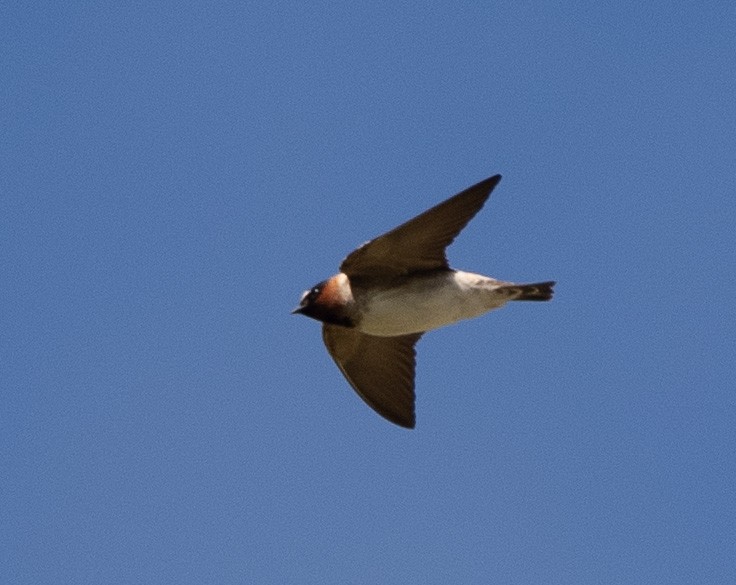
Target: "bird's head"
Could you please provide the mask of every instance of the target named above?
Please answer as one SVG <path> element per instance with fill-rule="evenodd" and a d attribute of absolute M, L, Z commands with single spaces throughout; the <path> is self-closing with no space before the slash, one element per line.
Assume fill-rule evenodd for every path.
<path fill-rule="evenodd" d="M 353 300 L 349 282 L 345 274 L 341 273 L 313 286 L 302 294 L 299 305 L 293 310 L 291 314 L 301 314 L 320 321 L 327 323 L 349 327 L 354 327 L 354 322 L 352 317 L 353 309 Z"/>

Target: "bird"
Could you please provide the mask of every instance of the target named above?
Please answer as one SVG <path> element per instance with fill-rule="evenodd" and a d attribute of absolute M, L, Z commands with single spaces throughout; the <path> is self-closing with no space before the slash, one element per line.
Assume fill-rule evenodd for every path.
<path fill-rule="evenodd" d="M 408 429 L 416 428 L 415 387 L 416 344 L 424 333 L 466 319 L 474 318 L 502 306 L 509 301 L 546 301 L 552 298 L 555 281 L 519 284 L 450 268 L 445 249 L 480 210 L 501 179 L 501 175 L 497 174 L 472 186 L 393 229 L 361 245 L 342 261 L 339 273 L 305 291 L 292 314 L 300 314 L 322 322 L 322 337 L 329 354 L 354 390 L 377 413 L 392 423 Z"/>

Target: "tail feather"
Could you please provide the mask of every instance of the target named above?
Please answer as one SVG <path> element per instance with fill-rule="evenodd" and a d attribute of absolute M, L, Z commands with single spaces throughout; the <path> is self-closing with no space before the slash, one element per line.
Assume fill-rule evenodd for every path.
<path fill-rule="evenodd" d="M 547 301 L 551 299 L 553 295 L 553 288 L 556 283 L 555 281 L 549 281 L 547 282 L 528 284 L 516 284 L 505 287 L 513 296 L 512 300 L 527 301 Z"/>

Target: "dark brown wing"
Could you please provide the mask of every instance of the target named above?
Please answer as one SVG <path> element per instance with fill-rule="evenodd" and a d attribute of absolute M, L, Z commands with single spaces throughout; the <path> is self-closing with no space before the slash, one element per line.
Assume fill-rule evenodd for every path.
<path fill-rule="evenodd" d="M 354 329 L 323 324 L 323 340 L 330 354 L 352 387 L 365 402 L 379 414 L 395 424 L 408 428 L 415 428 L 415 399 L 414 388 L 415 366 L 415 345 L 423 333 L 392 337 L 377 337 L 364 334 Z"/>
<path fill-rule="evenodd" d="M 351 278 L 370 277 L 389 277 L 436 269 L 448 268 L 445 249 L 481 208 L 500 179 L 501 175 L 495 175 L 473 186 L 390 231 L 364 244 L 346 257 L 339 269 Z"/>

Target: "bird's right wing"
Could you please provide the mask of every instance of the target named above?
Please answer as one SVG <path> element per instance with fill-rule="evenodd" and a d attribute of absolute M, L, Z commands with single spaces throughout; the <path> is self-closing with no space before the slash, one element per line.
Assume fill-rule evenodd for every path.
<path fill-rule="evenodd" d="M 415 398 L 414 389 L 415 367 L 415 345 L 423 333 L 392 337 L 380 337 L 363 334 L 355 329 L 332 325 L 323 324 L 323 340 L 330 354 L 345 377 L 361 398 L 380 415 L 397 425 L 408 428 L 415 428 Z"/>

